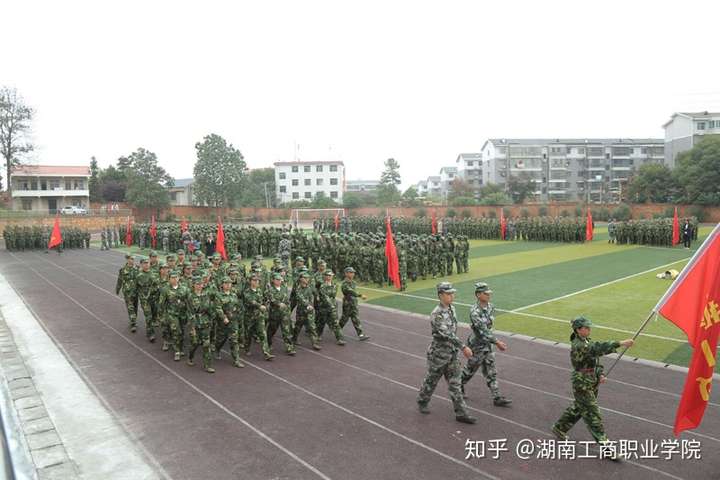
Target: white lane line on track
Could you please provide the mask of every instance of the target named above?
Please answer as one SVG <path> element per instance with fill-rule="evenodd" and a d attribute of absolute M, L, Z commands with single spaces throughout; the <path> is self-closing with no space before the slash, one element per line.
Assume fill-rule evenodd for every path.
<path fill-rule="evenodd" d="M 680 394 L 665 391 L 645 386 L 619 380 L 610 377 L 607 381 L 609 383 L 616 383 L 637 388 L 643 390 L 666 395 L 677 398 L 681 398 Z M 534 360 L 510 354 L 506 352 L 496 352 L 499 356 L 507 357 L 526 362 L 568 372 L 573 371 L 569 368 Z M 410 331 L 376 322 L 365 320 L 362 321 L 367 324 L 397 331 L 403 334 L 408 334 L 430 340 L 432 336 Z M 712 402 L 708 402 L 709 405 L 720 407 L 720 404 Z"/>
<path fill-rule="evenodd" d="M 28 268 L 34 272 L 37 276 L 53 287 L 83 310 L 101 323 L 106 327 L 118 335 L 133 347 L 196 392 L 204 397 L 224 412 L 244 425 L 256 434 L 314 473 L 319 477 L 325 480 L 331 480 L 331 478 L 312 465 L 307 462 L 235 413 L 218 401 L 213 397 L 167 366 L 152 355 L 137 345 L 132 340 L 96 315 L 28 264 Z M 69 270 L 47 259 L 47 262 L 71 274 L 122 301 L 122 300 L 109 292 L 83 279 Z"/>
<path fill-rule="evenodd" d="M 424 449 L 456 464 L 464 467 L 486 478 L 493 480 L 501 480 L 488 472 L 481 470 L 410 437 L 404 435 L 392 429 L 312 392 L 251 362 L 247 362 L 252 367 L 315 398 L 359 419 L 408 442 Z M 84 310 L 104 324 L 150 358 L 177 377 L 189 386 L 210 400 L 224 411 L 248 426 L 254 431 L 302 463 L 323 478 L 329 478 L 274 441 L 225 407 L 210 396 L 198 388 L 134 343 L 120 332 L 100 319 L 86 308 L 45 278 L 34 269 L 29 266 L 35 273 L 62 293 Z M 120 298 L 99 286 L 95 285 L 62 266 L 51 261 L 46 261 L 61 269 L 123 302 Z"/>
<path fill-rule="evenodd" d="M 359 371 L 413 391 L 417 391 L 419 387 L 415 387 L 363 368 L 340 360 L 301 346 L 300 348 L 310 353 L 327 359 L 345 366 Z M 554 438 L 545 431 L 533 427 L 501 416 L 493 414 L 485 410 L 474 407 L 468 405 L 468 409 L 525 429 L 541 435 L 544 437 L 549 437 Z M 629 460 L 625 460 L 625 462 L 644 469 L 672 478 L 677 479 L 681 478 L 664 471 L 636 462 Z M 451 399 L 437 394 L 433 394 L 433 397 L 449 403 L 451 403 Z"/>

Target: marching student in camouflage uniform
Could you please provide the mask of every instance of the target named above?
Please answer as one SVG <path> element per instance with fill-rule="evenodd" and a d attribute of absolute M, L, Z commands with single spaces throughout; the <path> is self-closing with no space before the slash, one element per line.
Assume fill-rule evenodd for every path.
<path fill-rule="evenodd" d="M 283 280 L 282 274 L 278 272 L 273 274 L 271 284 L 265 291 L 266 298 L 266 302 L 269 306 L 269 310 L 267 330 L 267 337 L 268 345 L 271 346 L 273 338 L 279 327 L 287 355 L 296 355 L 295 347 L 292 338 L 292 328 L 289 293 L 288 289 Z"/>
<path fill-rule="evenodd" d="M 187 303 L 190 291 L 183 285 L 179 284 L 179 273 L 173 270 L 169 275 L 168 285 L 164 286 L 161 291 L 158 301 L 158 309 L 159 315 L 163 318 L 163 322 L 167 324 L 170 334 L 170 343 L 174 350 L 174 361 L 179 361 L 183 353 L 183 342 Z"/>
<path fill-rule="evenodd" d="M 203 285 L 204 281 L 203 277 L 198 275 L 193 277 L 193 291 L 188 295 L 187 304 L 187 311 L 190 322 L 189 336 L 190 346 L 187 363 L 190 367 L 194 365 L 194 356 L 198 347 L 202 345 L 203 355 L 203 368 L 209 373 L 214 373 L 212 352 L 213 348 L 210 337 L 214 314 L 222 314 L 222 312 L 213 312 L 210 298 L 207 293 L 203 291 Z"/>
<path fill-rule="evenodd" d="M 317 293 L 318 302 L 317 330 L 319 339 L 321 338 L 326 324 L 333 332 L 338 345 L 346 345 L 338 322 L 337 311 L 337 303 L 336 299 L 337 293 L 337 286 L 333 281 L 334 273 L 330 270 L 324 271 L 324 281 L 320 286 Z"/>
<path fill-rule="evenodd" d="M 217 300 L 220 305 L 223 314 L 217 328 L 218 328 L 215 346 L 215 351 L 219 354 L 226 341 L 230 340 L 231 354 L 233 361 L 233 366 L 242 368 L 246 365 L 240 360 L 240 343 L 245 344 L 245 337 L 241 316 L 240 300 L 232 288 L 232 279 L 227 276 L 222 279 L 222 288 L 220 292 L 217 296 Z"/>
<path fill-rule="evenodd" d="M 345 278 L 341 285 L 341 290 L 343 295 L 342 314 L 340 321 L 341 330 L 347 323 L 349 319 L 352 323 L 358 336 L 359 340 L 364 341 L 370 338 L 364 334 L 358 315 L 358 297 L 366 300 L 367 296 L 357 293 L 357 285 L 354 279 L 355 275 L 355 271 L 353 267 L 347 267 L 345 270 Z"/>
<path fill-rule="evenodd" d="M 571 377 L 572 381 L 574 400 L 573 404 L 567 408 L 558 421 L 553 425 L 552 430 L 558 439 L 567 440 L 567 432 L 582 418 L 585 422 L 592 436 L 599 444 L 607 441 L 597 401 L 599 383 L 604 383 L 603 367 L 599 362 L 599 357 L 613 352 L 621 346 L 630 348 L 635 342 L 631 339 L 619 341 L 599 342 L 591 341 L 589 336 L 591 331 L 592 321 L 581 316 L 574 319 L 571 323 L 572 327 L 570 359 L 574 370 Z"/>
<path fill-rule="evenodd" d="M 312 348 L 316 350 L 321 350 L 321 346 L 318 343 L 318 338 L 316 330 L 314 302 L 313 288 L 309 285 L 310 279 L 310 274 L 306 272 L 302 272 L 299 276 L 298 284 L 293 286 L 293 290 L 295 292 L 295 299 L 297 308 L 296 313 L 296 320 L 294 325 L 292 341 L 297 346 L 298 337 L 303 327 L 306 327 L 311 340 Z"/>
<path fill-rule="evenodd" d="M 438 382 L 442 376 L 447 380 L 449 391 L 457 421 L 470 424 L 476 423 L 477 419 L 469 415 L 461 391 L 461 364 L 458 355 L 461 350 L 466 358 L 471 358 L 473 354 L 472 350 L 457 337 L 457 315 L 453 305 L 455 290 L 450 282 L 442 282 L 437 285 L 438 298 L 440 302 L 431 313 L 430 320 L 433 339 L 427 350 L 428 370 L 420 388 L 417 400 L 419 411 L 425 414 L 430 413 L 428 406 Z"/>
<path fill-rule="evenodd" d="M 150 269 L 149 261 L 146 257 L 141 260 L 141 269 L 137 274 L 135 278 L 135 285 L 138 298 L 143 310 L 146 326 L 146 336 L 152 344 L 155 340 L 155 324 L 154 311 L 152 297 L 156 287 L 156 278 L 154 274 Z"/>
<path fill-rule="evenodd" d="M 264 304 L 263 293 L 259 287 L 260 279 L 259 275 L 253 274 L 250 279 L 249 286 L 244 290 L 243 297 L 245 312 L 245 338 L 245 342 L 244 349 L 246 354 L 250 355 L 250 349 L 253 339 L 259 343 L 263 352 L 265 359 L 269 361 L 274 358 L 270 351 L 267 338 L 267 308 Z"/>
<path fill-rule="evenodd" d="M 475 293 L 477 301 L 470 309 L 470 320 L 472 332 L 468 338 L 467 343 L 473 351 L 473 356 L 469 359 L 462 373 L 462 392 L 465 399 L 465 386 L 480 368 L 493 397 L 494 406 L 507 406 L 511 404 L 511 400 L 502 396 L 499 391 L 493 345 L 502 351 L 506 351 L 507 345 L 495 337 L 492 332 L 495 307 L 489 302 L 492 291 L 486 283 L 479 282 L 475 284 Z"/>
<path fill-rule="evenodd" d="M 132 255 L 126 253 L 126 263 L 119 271 L 116 286 L 116 294 L 119 295 L 122 290 L 129 318 L 129 326 L 132 333 L 136 332 L 138 297 L 135 282 L 137 272 Z"/>

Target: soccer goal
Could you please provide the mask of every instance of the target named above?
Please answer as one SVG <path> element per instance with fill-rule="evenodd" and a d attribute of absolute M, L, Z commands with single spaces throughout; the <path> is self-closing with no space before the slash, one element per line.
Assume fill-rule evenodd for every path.
<path fill-rule="evenodd" d="M 328 222 L 334 222 L 335 217 L 340 218 L 345 217 L 345 210 L 342 208 L 302 208 L 300 209 L 292 209 L 289 221 L 291 225 L 296 228 L 313 228 L 313 222 L 316 220 Z"/>

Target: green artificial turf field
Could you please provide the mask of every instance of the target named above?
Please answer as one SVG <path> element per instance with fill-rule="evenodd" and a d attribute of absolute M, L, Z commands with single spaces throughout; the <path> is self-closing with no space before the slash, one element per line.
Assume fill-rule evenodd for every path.
<path fill-rule="evenodd" d="M 457 287 L 456 305 L 461 321 L 468 322 L 469 307 L 475 302 L 473 283 L 481 280 L 489 283 L 494 292 L 492 301 L 499 310 L 495 325 L 497 329 L 560 342 L 568 343 L 570 333 L 569 320 L 581 314 L 591 318 L 595 325 L 592 335 L 594 339 L 624 339 L 632 336 L 670 285 L 670 281 L 656 278 L 656 274 L 671 268 L 681 270 L 712 227 L 701 227 L 699 241 L 695 242 L 692 249 L 609 245 L 606 227 L 597 227 L 594 242 L 586 244 L 567 244 L 528 242 L 471 241 L 470 273 L 446 277 Z M 627 355 L 686 366 L 691 354 L 683 332 L 665 319 L 659 318 L 651 322 Z M 407 292 L 397 292 L 388 286 L 378 290 L 373 284 L 362 287 L 370 303 L 416 313 L 428 314 L 436 303 L 435 285 L 440 279 L 429 279 L 408 283 Z"/>

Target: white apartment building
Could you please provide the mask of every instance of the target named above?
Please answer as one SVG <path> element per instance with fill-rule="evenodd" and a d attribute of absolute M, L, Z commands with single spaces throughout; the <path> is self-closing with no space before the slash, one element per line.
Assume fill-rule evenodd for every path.
<path fill-rule="evenodd" d="M 42 211 L 52 214 L 66 206 L 77 206 L 89 209 L 90 205 L 88 184 L 91 174 L 88 166 L 23 165 L 14 168 L 11 172 L 12 198 L 13 210 Z"/>
<path fill-rule="evenodd" d="M 479 199 L 479 191 L 483 184 L 482 165 L 482 153 L 460 153 L 456 159 L 457 175 L 475 190 L 475 197 Z"/>
<path fill-rule="evenodd" d="M 678 154 L 691 149 L 697 143 L 706 135 L 720 134 L 720 113 L 704 111 L 706 112 L 698 112 L 674 113 L 669 121 L 664 124 L 665 134 L 665 162 L 670 168 L 674 168 L 676 160 Z"/>
<path fill-rule="evenodd" d="M 345 187 L 345 176 L 344 163 L 340 161 L 293 161 L 291 162 L 276 162 L 274 166 L 275 174 L 276 196 L 278 204 L 294 201 L 303 200 L 311 201 L 319 192 L 323 192 L 326 196 L 341 204 Z"/>
<path fill-rule="evenodd" d="M 363 193 L 376 192 L 380 185 L 380 180 L 346 180 L 346 192 Z"/>
<path fill-rule="evenodd" d="M 664 163 L 664 141 L 660 139 L 488 139 L 482 149 L 483 163 L 482 172 L 484 184 L 493 183 L 506 186 L 508 178 L 517 177 L 534 179 L 536 188 L 534 194 L 535 200 L 614 202 L 621 200 L 632 172 L 646 163 Z"/>

